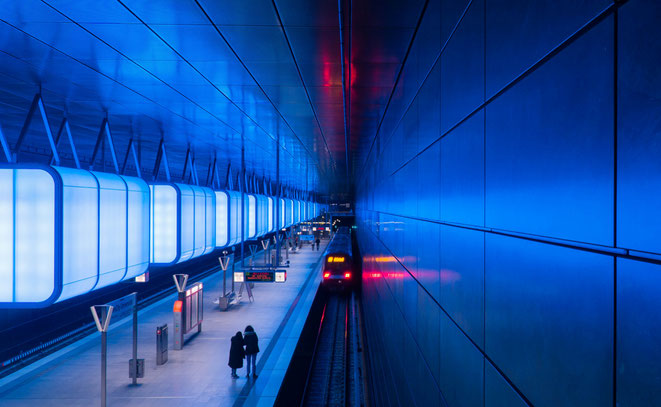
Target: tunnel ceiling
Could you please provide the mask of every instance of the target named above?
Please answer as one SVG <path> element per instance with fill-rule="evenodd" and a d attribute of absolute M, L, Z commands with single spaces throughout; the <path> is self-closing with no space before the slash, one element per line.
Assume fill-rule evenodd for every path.
<path fill-rule="evenodd" d="M 141 1 L 2 0 L 0 32 L 0 125 L 10 144 L 16 143 L 34 95 L 41 92 L 53 133 L 66 115 L 81 161 L 90 159 L 103 118 L 108 117 L 118 157 L 121 162 L 131 136 L 139 147 L 140 167 L 152 171 L 160 139 L 164 138 L 171 171 L 175 177 L 183 171 L 187 145 L 191 146 L 200 180 L 204 181 L 215 155 L 220 173 L 226 174 L 228 164 L 238 171 L 243 141 L 247 168 L 254 175 L 275 180 L 276 139 L 281 139 L 281 181 L 294 187 L 325 192 L 349 191 L 352 173 L 358 169 L 356 153 L 360 143 L 370 143 L 379 125 L 413 35 L 424 2 L 401 2 L 306 0 L 196 0 Z M 19 155 L 19 162 L 50 154 L 41 124 L 33 120 Z M 65 164 L 70 150 L 65 141 L 59 146 Z M 106 163 L 110 154 L 102 151 Z"/>

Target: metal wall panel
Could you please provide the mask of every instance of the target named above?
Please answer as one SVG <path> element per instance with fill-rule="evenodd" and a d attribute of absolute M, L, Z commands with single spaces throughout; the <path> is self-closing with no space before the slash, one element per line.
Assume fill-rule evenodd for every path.
<path fill-rule="evenodd" d="M 441 64 L 441 134 L 446 132 L 479 106 L 484 100 L 484 0 L 472 0 L 459 26 L 448 42 L 440 58 Z"/>
<path fill-rule="evenodd" d="M 437 62 L 432 68 L 424 83 L 422 85 L 416 98 L 422 105 L 418 110 L 418 115 L 419 127 L 417 152 L 421 151 L 437 140 L 440 134 L 441 95 L 440 85 L 441 71 L 440 63 Z"/>
<path fill-rule="evenodd" d="M 494 362 L 519 388 L 535 406 L 581 405 L 586 407 L 610 405 L 612 401 L 613 334 L 613 259 L 607 256 L 487 233 L 485 246 L 485 350 Z"/>
<path fill-rule="evenodd" d="M 661 228 L 657 218 L 661 168 L 657 163 L 661 148 L 659 132 L 658 26 L 661 5 L 651 0 L 572 2 L 469 0 L 430 2 L 427 7 L 439 23 L 440 56 L 425 80 L 421 80 L 421 58 L 430 61 L 439 48 L 425 43 L 436 34 L 420 26 L 385 116 L 374 118 L 380 130 L 372 150 L 367 142 L 358 154 L 366 169 L 356 177 L 356 208 L 361 254 L 382 260 L 367 265 L 380 277 L 362 279 L 366 322 L 378 333 L 379 351 L 371 355 L 379 367 L 377 385 L 383 391 L 380 405 L 421 405 L 548 406 L 659 405 L 659 369 L 657 300 L 659 265 L 613 258 L 638 252 L 661 252 L 657 237 Z M 485 101 L 486 107 L 443 136 L 439 137 Z M 408 278 L 399 264 L 388 259 L 394 254 L 416 278 Z M 439 386 L 443 399 L 431 401 L 433 382 Z M 438 338 L 426 334 L 436 323 L 440 321 Z"/>
<path fill-rule="evenodd" d="M 484 168 L 484 113 L 480 111 L 443 138 L 440 143 L 441 155 L 441 221 L 477 225 L 484 225 L 484 197 L 485 193 L 484 182 L 485 175 Z"/>
<path fill-rule="evenodd" d="M 418 297 L 417 312 L 420 316 L 418 322 L 416 335 L 416 339 L 420 348 L 421 354 L 424 361 L 424 366 L 429 369 L 436 383 L 440 383 L 440 353 L 438 352 L 440 345 L 440 325 L 441 311 L 436 302 L 422 286 L 418 286 Z"/>
<path fill-rule="evenodd" d="M 524 407 L 528 405 L 505 380 L 489 362 L 485 362 L 485 402 L 484 407 Z"/>
<path fill-rule="evenodd" d="M 619 246 L 649 252 L 661 253 L 661 242 L 658 238 L 661 232 L 661 218 L 659 214 L 661 203 L 661 126 L 659 119 L 661 115 L 661 78 L 658 73 L 661 62 L 661 43 L 658 39 L 661 35 L 661 3 L 653 0 L 642 0 L 628 2 L 619 10 L 618 35 L 618 123 L 617 224 L 617 241 Z"/>
<path fill-rule="evenodd" d="M 484 395 L 482 387 L 484 358 L 479 351 L 445 314 L 442 313 L 440 327 L 441 383 L 443 395 L 449 407 L 482 407 Z"/>
<path fill-rule="evenodd" d="M 441 233 L 440 297 L 443 308 L 453 319 L 479 346 L 484 347 L 484 234 L 483 232 L 445 226 L 441 226 Z"/>
<path fill-rule="evenodd" d="M 607 18 L 555 57 L 486 107 L 486 225 L 496 228 L 607 245 L 613 244 L 613 65 L 613 18 Z"/>
<path fill-rule="evenodd" d="M 416 160 L 418 167 L 418 176 L 415 181 L 418 194 L 417 205 L 417 213 L 419 217 L 432 220 L 436 220 L 440 219 L 441 174 L 441 158 L 440 143 L 435 143 L 417 157 Z"/>
<path fill-rule="evenodd" d="M 661 349 L 659 345 L 661 341 L 661 296 L 661 266 L 623 259 L 619 259 L 617 265 L 617 380 L 617 406 L 652 406 L 661 405 Z"/>
<path fill-rule="evenodd" d="M 486 0 L 486 28 L 487 44 L 486 57 L 487 97 L 492 95 L 536 62 L 611 4 L 610 0 L 575 1 L 571 0 L 539 0 L 535 1 L 519 0 Z"/>
<path fill-rule="evenodd" d="M 441 225 L 435 223 L 420 221 L 418 224 L 418 235 L 415 241 L 418 247 L 417 264 L 417 279 L 420 284 L 437 302 L 441 302 L 440 285 L 441 261 Z"/>

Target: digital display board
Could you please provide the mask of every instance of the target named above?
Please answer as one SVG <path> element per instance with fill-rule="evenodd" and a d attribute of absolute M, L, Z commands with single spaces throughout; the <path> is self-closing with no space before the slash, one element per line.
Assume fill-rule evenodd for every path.
<path fill-rule="evenodd" d="M 245 282 L 275 282 L 275 273 L 272 271 L 245 271 Z"/>
<path fill-rule="evenodd" d="M 234 282 L 251 282 L 253 283 L 258 282 L 275 282 L 280 283 L 286 281 L 286 270 L 263 270 L 257 271 L 253 270 L 251 271 L 245 271 L 244 273 L 236 272 L 234 274 Z"/>

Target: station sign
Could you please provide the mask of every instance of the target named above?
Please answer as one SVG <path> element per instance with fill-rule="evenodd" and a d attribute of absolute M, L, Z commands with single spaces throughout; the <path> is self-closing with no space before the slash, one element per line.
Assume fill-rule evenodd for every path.
<path fill-rule="evenodd" d="M 107 304 L 113 307 L 113 316 L 116 321 L 127 317 L 132 315 L 135 307 L 137 303 L 137 293 L 134 292 L 125 296 L 115 300 Z"/>

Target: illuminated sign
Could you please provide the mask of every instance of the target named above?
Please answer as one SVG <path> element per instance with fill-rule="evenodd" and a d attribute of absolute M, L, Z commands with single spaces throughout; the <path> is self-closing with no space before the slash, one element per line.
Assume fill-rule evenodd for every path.
<path fill-rule="evenodd" d="M 251 270 L 253 271 L 237 272 L 234 273 L 234 282 L 239 283 L 246 282 L 250 282 L 254 283 L 259 282 L 271 282 L 282 283 L 286 282 L 286 270 L 258 270 L 260 271 Z"/>
<path fill-rule="evenodd" d="M 328 257 L 328 263 L 334 263 L 332 262 L 339 263 L 343 262 L 345 261 L 345 257 L 334 257 L 330 256 L 332 257 Z"/>
<path fill-rule="evenodd" d="M 142 274 L 135 277 L 135 282 L 138 283 L 144 283 L 149 281 L 149 272 L 146 272 Z"/>
<path fill-rule="evenodd" d="M 246 271 L 245 274 L 245 281 L 250 282 L 275 282 L 275 273 L 271 271 Z"/>
<path fill-rule="evenodd" d="M 275 282 L 278 283 L 284 283 L 286 280 L 286 271 L 276 271 L 275 274 Z"/>

